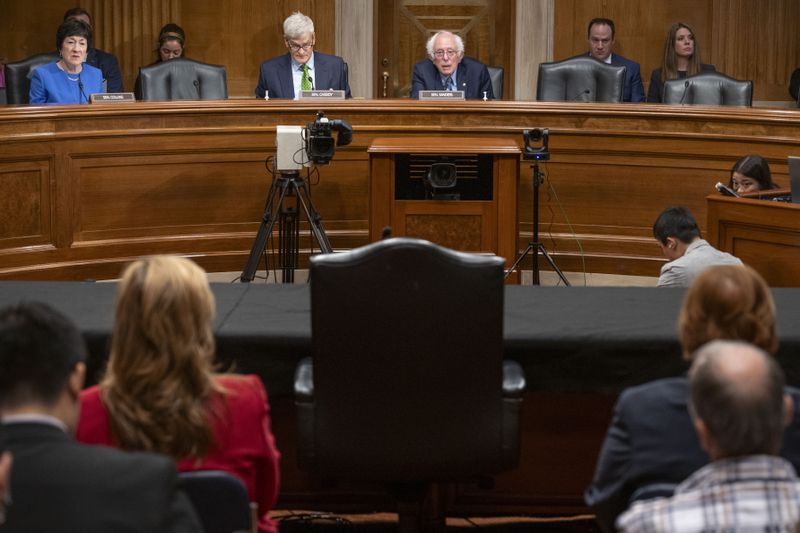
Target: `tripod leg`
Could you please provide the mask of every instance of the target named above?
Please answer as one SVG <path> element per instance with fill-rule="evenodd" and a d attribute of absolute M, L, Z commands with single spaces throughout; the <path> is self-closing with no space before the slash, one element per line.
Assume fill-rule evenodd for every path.
<path fill-rule="evenodd" d="M 315 209 L 308 191 L 306 182 L 301 178 L 297 185 L 298 199 L 304 211 L 310 226 L 312 232 L 318 243 L 322 253 L 332 253 L 332 247 L 325 232 L 320 214 Z"/>
<path fill-rule="evenodd" d="M 517 270 L 517 268 L 527 255 L 529 253 L 534 249 L 533 243 L 529 243 L 525 250 L 523 252 L 515 261 L 510 268 L 506 271 L 505 278 L 507 278 L 512 273 Z"/>
<path fill-rule="evenodd" d="M 272 233 L 273 228 L 277 218 L 274 214 L 273 206 L 278 189 L 280 189 L 279 199 L 277 205 L 279 210 L 283 202 L 287 189 L 287 181 L 282 178 L 276 178 L 271 185 L 265 209 L 262 220 L 244 270 L 240 278 L 240 282 L 250 282 L 254 279 L 262 253 L 264 252 L 268 238 Z"/>
<path fill-rule="evenodd" d="M 556 273 L 566 286 L 570 286 L 571 285 L 563 273 L 549 254 L 543 244 L 540 243 L 538 246 L 540 251 L 542 255 L 549 263 Z"/>

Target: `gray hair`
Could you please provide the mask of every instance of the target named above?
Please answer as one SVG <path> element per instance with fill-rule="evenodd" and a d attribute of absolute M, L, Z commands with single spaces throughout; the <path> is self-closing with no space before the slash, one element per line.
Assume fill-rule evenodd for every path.
<path fill-rule="evenodd" d="M 719 449 L 723 458 L 760 454 L 776 455 L 781 448 L 784 425 L 784 405 L 783 401 L 785 381 L 784 374 L 775 360 L 757 347 L 740 341 L 718 340 L 706 344 L 697 351 L 689 375 L 689 406 L 692 417 L 702 420 Z M 747 376 L 747 381 L 736 375 L 738 369 L 730 372 L 731 361 L 745 357 L 758 358 L 761 367 Z"/>
<path fill-rule="evenodd" d="M 426 50 L 429 57 L 432 61 L 434 58 L 434 44 L 436 40 L 439 36 L 446 35 L 451 35 L 455 38 L 456 46 L 456 51 L 459 55 L 463 55 L 464 51 L 464 42 L 462 38 L 458 35 L 451 32 L 445 31 L 439 31 L 432 35 L 428 40 L 426 44 Z"/>
<path fill-rule="evenodd" d="M 284 37 L 287 39 L 297 38 L 307 33 L 314 34 L 314 25 L 312 19 L 298 11 L 286 18 L 283 24 Z"/>

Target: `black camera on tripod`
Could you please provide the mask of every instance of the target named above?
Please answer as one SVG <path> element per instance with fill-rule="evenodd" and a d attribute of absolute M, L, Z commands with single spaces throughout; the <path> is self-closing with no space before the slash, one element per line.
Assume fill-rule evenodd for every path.
<path fill-rule="evenodd" d="M 529 130 L 527 129 L 523 130 L 523 137 L 524 143 L 523 158 L 526 160 L 541 161 L 546 161 L 550 159 L 549 146 L 549 132 L 547 128 L 541 129 L 536 128 Z M 536 142 L 538 146 L 531 145 Z"/>
<path fill-rule="evenodd" d="M 329 120 L 322 111 L 319 111 L 314 122 L 307 124 L 306 131 L 306 149 L 308 157 L 311 163 L 318 165 L 328 164 L 334 156 L 335 146 L 344 146 L 351 143 L 353 131 L 351 125 L 347 122 L 341 119 Z M 332 135 L 333 130 L 337 132 L 337 137 L 335 145 Z"/>

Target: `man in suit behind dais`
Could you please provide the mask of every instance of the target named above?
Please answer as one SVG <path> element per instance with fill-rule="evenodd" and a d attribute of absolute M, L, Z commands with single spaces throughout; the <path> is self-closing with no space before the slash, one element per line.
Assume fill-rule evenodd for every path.
<path fill-rule="evenodd" d="M 352 97 L 349 85 L 344 61 L 340 57 L 315 51 L 315 37 L 313 20 L 298 11 L 285 19 L 283 26 L 285 44 L 289 53 L 265 61 L 260 65 L 259 81 L 255 91 L 257 98 L 298 99 L 301 90 L 344 90 L 347 98 Z"/>
<path fill-rule="evenodd" d="M 420 90 L 448 91 L 463 90 L 465 99 L 495 99 L 487 66 L 474 59 L 464 56 L 464 43 L 460 36 L 446 31 L 442 31 L 433 35 L 427 42 L 426 47 L 428 58 L 414 64 L 412 79 L 411 98 L 418 98 Z"/>

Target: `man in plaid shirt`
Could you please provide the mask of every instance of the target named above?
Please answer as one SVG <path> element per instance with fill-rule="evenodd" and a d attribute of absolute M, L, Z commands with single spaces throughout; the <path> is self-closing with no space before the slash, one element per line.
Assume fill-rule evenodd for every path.
<path fill-rule="evenodd" d="M 757 348 L 741 342 L 727 341 L 714 341 L 700 348 L 693 361 L 689 376 L 690 410 L 701 445 L 711 458 L 711 463 L 697 471 L 677 487 L 672 497 L 637 502 L 617 520 L 618 530 L 628 532 L 772 532 L 797 531 L 800 524 L 800 482 L 792 465 L 778 455 L 781 446 L 783 429 L 792 417 L 794 406 L 790 396 L 784 393 L 785 377 L 775 360 Z"/>

